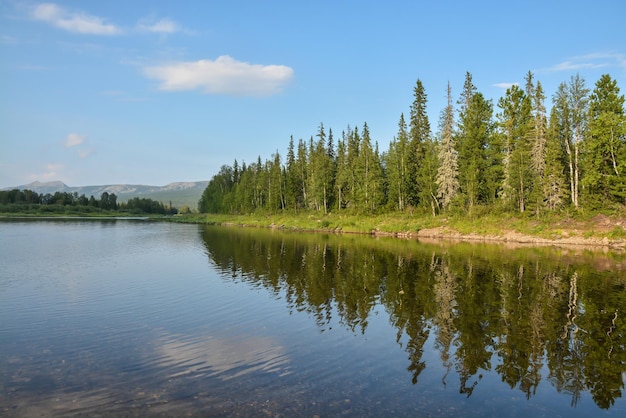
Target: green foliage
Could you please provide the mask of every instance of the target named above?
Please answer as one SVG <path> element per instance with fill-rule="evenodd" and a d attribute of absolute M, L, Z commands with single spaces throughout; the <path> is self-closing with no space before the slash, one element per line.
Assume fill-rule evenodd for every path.
<path fill-rule="evenodd" d="M 126 212 L 137 214 L 176 214 L 178 209 L 171 207 L 167 208 L 161 203 L 148 198 L 132 198 L 127 203 L 117 204 L 117 196 L 113 193 L 103 192 L 99 200 L 93 196 L 88 197 L 76 193 L 58 192 L 40 195 L 30 190 L 19 190 L 15 189 L 8 191 L 0 191 L 0 212 L 16 214 L 64 214 L 68 215 L 77 214 L 113 213 Z"/>
<path fill-rule="evenodd" d="M 368 216 L 396 212 L 437 215 L 441 214 L 478 217 L 487 212 L 499 211 L 526 213 L 540 218 L 546 212 L 598 210 L 615 205 L 622 207 L 626 204 L 626 119 L 624 109 L 624 96 L 619 94 L 616 82 L 606 75 L 599 80 L 591 97 L 582 77 L 575 76 L 567 83 L 561 83 L 553 97 L 550 118 L 546 117 L 545 96 L 541 83 L 529 71 L 524 89 L 512 85 L 498 102 L 500 112 L 494 121 L 493 105 L 473 84 L 471 73 L 467 73 L 458 104 L 458 119 L 456 124 L 449 85 L 447 107 L 443 110 L 439 133 L 432 136 L 426 110 L 427 98 L 422 82 L 418 79 L 414 89 L 408 125 L 401 113 L 396 137 L 390 140 L 388 149 L 381 151 L 366 122 L 361 129 L 348 126 L 335 145 L 332 131 L 320 123 L 316 134 L 307 141 L 290 138 L 285 161 L 277 151 L 266 162 L 260 158 L 248 165 L 223 166 L 206 187 L 197 207 L 203 213 L 242 214 L 273 214 L 299 212 L 318 214 L 342 213 Z M 76 202 L 79 196 L 48 196 L 50 203 Z M 116 205 L 108 196 L 95 206 L 105 209 Z M 94 206 L 94 202 L 88 198 L 88 205 Z"/>
<path fill-rule="evenodd" d="M 590 99 L 589 131 L 583 146 L 583 163 L 585 174 L 582 182 L 585 187 L 586 201 L 590 204 L 617 202 L 626 203 L 626 116 L 624 112 L 624 96 L 619 94 L 620 91 L 615 80 L 605 73 L 597 83 Z"/>
<path fill-rule="evenodd" d="M 371 317 L 381 305 L 395 330 L 394 335 L 402 336 L 409 363 L 407 368 L 415 384 L 426 366 L 454 370 L 446 383 L 468 396 L 485 371 L 494 370 L 503 382 L 521 392 L 528 399 L 536 395 L 538 385 L 552 385 L 575 405 L 581 393 L 588 391 L 599 407 L 608 409 L 621 395 L 626 358 L 625 318 L 622 314 L 625 302 L 623 253 L 614 262 L 607 255 L 547 248 L 523 248 L 509 249 L 487 244 L 434 245 L 414 240 L 369 239 L 357 236 L 339 238 L 329 234 L 321 237 L 283 232 L 206 227 L 200 231 L 212 264 L 255 289 L 265 288 L 274 294 L 287 294 L 293 309 L 310 314 L 322 329 L 336 316 L 335 322 L 353 331 L 364 332 Z M 424 357 L 424 346 L 431 338 L 442 364 L 430 364 L 437 356 Z M 548 371 L 550 379 L 541 379 Z"/>

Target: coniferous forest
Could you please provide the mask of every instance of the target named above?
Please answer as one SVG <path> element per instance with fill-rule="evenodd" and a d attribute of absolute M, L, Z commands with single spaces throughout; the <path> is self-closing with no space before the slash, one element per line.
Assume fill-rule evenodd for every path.
<path fill-rule="evenodd" d="M 320 124 L 316 133 L 307 140 L 290 138 L 285 158 L 277 150 L 269 159 L 223 165 L 210 181 L 199 202 L 199 212 L 235 214 L 307 210 L 324 213 L 343 211 L 360 214 L 408 211 L 435 215 L 447 212 L 461 214 L 495 210 L 535 215 L 569 209 L 604 210 L 624 209 L 626 202 L 626 115 L 624 109 L 624 96 L 609 74 L 602 75 L 591 89 L 579 74 L 560 84 L 551 97 L 550 112 L 546 105 L 546 92 L 531 72 L 526 73 L 524 86 L 512 85 L 495 104 L 478 91 L 468 71 L 459 97 L 454 99 L 449 83 L 447 89 L 447 105 L 441 111 L 437 127 L 434 131 L 427 115 L 427 93 L 419 78 L 413 90 L 414 99 L 407 114 L 400 115 L 395 136 L 384 151 L 371 137 L 368 125 L 348 127 L 338 134 Z"/>

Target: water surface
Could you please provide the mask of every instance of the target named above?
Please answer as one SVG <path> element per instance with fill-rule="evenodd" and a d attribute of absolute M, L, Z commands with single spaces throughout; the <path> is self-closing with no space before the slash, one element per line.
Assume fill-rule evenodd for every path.
<path fill-rule="evenodd" d="M 315 416 L 626 416 L 626 402 L 623 397 L 626 368 L 626 264 L 624 254 L 543 248 L 517 248 L 480 244 L 429 244 L 389 238 L 303 234 L 263 230 L 118 220 L 0 222 L 0 416 L 146 416 Z"/>

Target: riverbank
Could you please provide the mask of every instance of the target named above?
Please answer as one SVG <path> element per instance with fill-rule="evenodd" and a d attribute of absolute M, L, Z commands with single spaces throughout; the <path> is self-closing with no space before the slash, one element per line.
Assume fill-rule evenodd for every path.
<path fill-rule="evenodd" d="M 520 217 L 507 214 L 489 214 L 473 217 L 443 217 L 417 216 L 401 213 L 367 216 L 336 214 L 319 215 L 310 213 L 288 214 L 280 214 L 271 215 L 233 215 L 199 214 L 176 216 L 169 219 L 178 222 L 270 228 L 289 230 L 334 233 L 348 233 L 421 239 L 441 239 L 463 241 L 487 241 L 535 245 L 602 247 L 617 250 L 626 250 L 626 216 L 616 215 L 595 214 L 571 216 Z"/>

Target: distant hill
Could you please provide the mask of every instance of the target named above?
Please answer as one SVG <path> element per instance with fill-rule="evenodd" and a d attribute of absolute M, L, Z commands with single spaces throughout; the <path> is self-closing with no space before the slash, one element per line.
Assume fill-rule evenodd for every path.
<path fill-rule="evenodd" d="M 28 189 L 41 194 L 60 192 L 65 192 L 83 194 L 88 197 L 92 196 L 99 198 L 104 192 L 113 193 L 118 197 L 118 202 L 125 202 L 134 197 L 149 198 L 161 202 L 165 205 L 169 206 L 170 200 L 173 207 L 181 208 L 186 205 L 191 209 L 196 209 L 200 198 L 209 181 L 185 182 L 177 182 L 168 184 L 164 186 L 136 185 L 125 184 L 71 187 L 60 181 L 44 182 L 35 181 L 31 183 L 19 186 L 6 188 L 2 190 L 8 190 L 17 189 L 24 190 Z"/>

